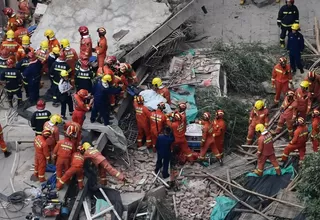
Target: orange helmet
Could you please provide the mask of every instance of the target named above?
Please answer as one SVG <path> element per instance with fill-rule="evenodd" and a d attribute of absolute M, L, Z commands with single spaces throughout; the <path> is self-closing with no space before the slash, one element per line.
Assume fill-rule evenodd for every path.
<path fill-rule="evenodd" d="M 97 32 L 102 35 L 105 35 L 106 33 L 106 29 L 103 27 L 101 27 L 97 29 Z"/>
<path fill-rule="evenodd" d="M 23 26 L 23 22 L 24 23 L 22 19 L 18 18 L 17 18 L 15 22 L 16 25 L 20 27 L 21 26 Z"/>
<path fill-rule="evenodd" d="M 308 74 L 308 78 L 310 81 L 314 81 L 315 77 L 315 72 L 311 71 L 309 71 Z"/>
<path fill-rule="evenodd" d="M 9 17 L 10 17 L 14 14 L 14 10 L 12 8 L 8 7 L 7 7 L 2 10 L 4 14 L 8 16 Z"/>
<path fill-rule="evenodd" d="M 186 110 L 187 108 L 187 106 L 185 102 L 181 103 L 180 102 L 178 106 L 179 108 L 180 113 L 181 112 Z"/>
<path fill-rule="evenodd" d="M 313 112 L 313 116 L 315 117 L 320 115 L 320 113 L 318 109 L 314 109 Z"/>
<path fill-rule="evenodd" d="M 164 102 L 160 102 L 158 105 L 158 107 L 162 112 L 166 107 Z"/>
<path fill-rule="evenodd" d="M 42 110 L 45 109 L 45 105 L 46 105 L 45 101 L 43 99 L 39 99 L 37 102 L 36 107 L 38 110 Z"/>
<path fill-rule="evenodd" d="M 8 68 L 13 68 L 15 63 L 14 63 L 13 59 L 9 58 L 6 62 Z"/>
<path fill-rule="evenodd" d="M 120 66 L 120 72 L 125 73 L 127 71 L 131 70 L 132 68 L 132 66 L 128 63 L 121 63 Z"/>
<path fill-rule="evenodd" d="M 222 118 L 224 115 L 224 111 L 222 110 L 217 110 L 216 112 L 216 116 Z"/>
<path fill-rule="evenodd" d="M 4 49 L 0 51 L 0 56 L 4 59 L 8 59 L 10 54 L 8 50 L 9 49 Z"/>
<path fill-rule="evenodd" d="M 137 96 L 136 100 L 138 104 L 143 104 L 144 103 L 144 99 L 143 96 L 139 95 L 140 96 Z"/>
<path fill-rule="evenodd" d="M 173 116 L 176 121 L 181 121 L 182 119 L 182 117 L 180 113 L 176 112 L 175 112 Z"/>
<path fill-rule="evenodd" d="M 50 130 L 43 130 L 42 132 L 42 136 L 47 137 L 48 137 L 52 134 Z"/>
<path fill-rule="evenodd" d="M 88 95 L 88 91 L 85 89 L 81 89 L 76 93 L 82 98 L 86 98 Z"/>
<path fill-rule="evenodd" d="M 77 136 L 77 131 L 78 133 L 77 129 L 78 130 L 76 126 L 70 125 L 65 132 L 65 135 L 69 137 L 74 138 Z"/>
<path fill-rule="evenodd" d="M 108 56 L 105 61 L 107 64 L 111 65 L 117 62 L 117 60 L 116 56 Z"/>
<path fill-rule="evenodd" d="M 202 118 L 203 116 L 203 120 L 208 121 L 210 120 L 211 116 L 212 115 L 208 112 L 204 112 Z"/>
<path fill-rule="evenodd" d="M 89 31 L 87 27 L 85 26 L 80 26 L 78 30 L 78 32 L 79 32 L 81 36 L 88 35 L 89 33 Z"/>
<path fill-rule="evenodd" d="M 282 57 L 279 59 L 279 63 L 282 64 L 286 64 L 287 62 L 287 61 L 286 57 Z"/>
<path fill-rule="evenodd" d="M 303 125 L 305 122 L 304 118 L 300 117 L 297 119 L 297 121 L 299 125 Z"/>

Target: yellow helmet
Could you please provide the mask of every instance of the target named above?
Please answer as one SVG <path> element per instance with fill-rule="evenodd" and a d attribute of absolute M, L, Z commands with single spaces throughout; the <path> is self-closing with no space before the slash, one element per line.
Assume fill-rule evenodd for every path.
<path fill-rule="evenodd" d="M 26 35 L 25 34 L 22 38 L 22 45 L 30 45 L 30 37 Z"/>
<path fill-rule="evenodd" d="M 43 40 L 40 44 L 40 48 L 43 50 L 47 50 L 49 46 L 48 43 L 48 42 L 46 39 L 44 42 Z"/>
<path fill-rule="evenodd" d="M 299 30 L 300 29 L 300 25 L 298 23 L 294 23 L 291 27 L 292 30 Z"/>
<path fill-rule="evenodd" d="M 104 75 L 102 78 L 102 82 L 106 83 L 107 82 L 111 82 L 112 80 L 112 76 L 108 74 Z"/>
<path fill-rule="evenodd" d="M 162 85 L 162 81 L 161 78 L 157 77 L 155 77 L 154 79 L 153 77 L 152 84 L 153 85 L 157 87 L 160 87 Z"/>
<path fill-rule="evenodd" d="M 60 48 L 58 47 L 53 47 L 52 52 L 55 54 L 60 54 Z"/>
<path fill-rule="evenodd" d="M 48 29 L 44 32 L 44 36 L 46 37 L 53 38 L 55 35 L 56 34 L 52 31 L 54 30 Z"/>
<path fill-rule="evenodd" d="M 264 106 L 264 102 L 262 100 L 258 100 L 257 102 L 256 100 L 254 107 L 258 110 L 262 109 Z"/>
<path fill-rule="evenodd" d="M 9 39 L 13 39 L 14 37 L 14 31 L 10 30 L 9 29 L 6 33 L 6 37 Z"/>
<path fill-rule="evenodd" d="M 307 81 L 302 81 L 300 84 L 300 86 L 306 89 L 308 89 L 309 85 L 309 82 Z"/>
<path fill-rule="evenodd" d="M 69 75 L 67 71 L 66 70 L 62 70 L 60 73 L 61 77 L 67 77 Z"/>
<path fill-rule="evenodd" d="M 255 127 L 255 131 L 258 132 L 262 133 L 265 129 L 265 126 L 262 124 L 257 124 Z"/>
<path fill-rule="evenodd" d="M 91 146 L 91 144 L 87 142 L 84 142 L 82 146 L 85 150 L 88 150 Z"/>
<path fill-rule="evenodd" d="M 68 39 L 62 39 L 60 42 L 60 43 L 62 46 L 62 48 L 65 48 L 70 46 L 70 43 Z"/>
<path fill-rule="evenodd" d="M 55 114 L 51 116 L 50 121 L 50 122 L 54 124 L 58 124 L 62 123 L 62 119 L 60 115 L 56 114 Z"/>

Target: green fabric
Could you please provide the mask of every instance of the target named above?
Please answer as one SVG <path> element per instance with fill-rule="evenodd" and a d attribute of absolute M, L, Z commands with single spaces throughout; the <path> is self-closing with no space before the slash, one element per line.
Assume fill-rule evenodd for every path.
<path fill-rule="evenodd" d="M 190 55 L 195 56 L 195 50 L 194 49 L 190 49 L 186 51 L 185 51 L 180 54 L 179 53 L 179 58 L 181 56 L 185 56 L 189 54 L 192 54 Z"/>
<path fill-rule="evenodd" d="M 285 168 L 281 168 L 281 173 L 282 175 L 290 173 L 292 174 L 292 177 L 290 178 L 294 178 L 294 167 L 290 164 L 289 166 Z M 272 167 L 268 169 L 263 172 L 263 176 L 270 175 L 277 175 L 275 169 Z M 251 172 L 246 175 L 248 178 L 249 176 L 258 177 L 258 175 L 252 172 Z M 266 162 L 265 167 L 271 166 L 271 163 L 267 163 Z"/>
<path fill-rule="evenodd" d="M 211 213 L 210 220 L 224 220 L 230 211 L 237 203 L 236 201 L 229 198 L 230 197 L 223 196 L 219 196 L 215 198 L 216 204 L 213 209 Z"/>
<path fill-rule="evenodd" d="M 95 214 L 99 213 L 109 207 L 110 207 L 109 203 L 106 201 L 102 199 L 97 199 L 96 203 L 96 207 Z M 94 219 L 103 220 L 104 218 L 104 216 L 102 216 L 100 217 Z"/>
<path fill-rule="evenodd" d="M 194 121 L 196 119 L 198 112 L 197 105 L 196 107 L 195 100 L 195 88 L 194 86 L 182 85 L 180 88 L 189 92 L 191 94 L 187 95 L 181 95 L 171 90 L 170 91 L 170 95 L 172 100 L 183 100 L 188 102 L 188 107 L 186 111 L 187 120 L 188 124 L 190 121 Z"/>

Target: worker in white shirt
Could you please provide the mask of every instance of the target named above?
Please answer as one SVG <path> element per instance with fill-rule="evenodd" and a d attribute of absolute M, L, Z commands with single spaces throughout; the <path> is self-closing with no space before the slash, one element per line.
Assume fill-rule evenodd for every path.
<path fill-rule="evenodd" d="M 73 104 L 72 100 L 71 91 L 73 88 L 69 79 L 69 75 L 67 71 L 66 70 L 62 70 L 60 76 L 61 74 L 61 78 L 58 86 L 59 88 L 60 94 L 61 110 L 61 115 L 64 120 L 66 120 L 66 106 L 67 104 L 69 108 L 69 112 L 70 116 L 72 116 L 73 110 Z"/>

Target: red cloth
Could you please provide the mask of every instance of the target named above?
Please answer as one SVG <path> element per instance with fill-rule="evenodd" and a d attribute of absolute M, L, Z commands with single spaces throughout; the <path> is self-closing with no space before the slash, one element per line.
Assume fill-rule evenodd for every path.
<path fill-rule="evenodd" d="M 17 30 L 16 21 L 17 17 L 14 13 L 11 17 L 8 17 L 7 27 L 7 31 L 10 30 L 16 31 Z"/>
<path fill-rule="evenodd" d="M 262 176 L 264 168 L 265 163 L 269 158 L 269 160 L 274 167 L 276 171 L 277 175 L 281 175 L 281 171 L 276 157 L 275 154 L 273 154 L 268 156 L 262 155 L 261 154 L 258 158 L 258 164 L 257 168 L 258 166 L 257 174 L 260 176 Z"/>
<path fill-rule="evenodd" d="M 31 16 L 31 13 L 29 7 L 28 1 L 21 1 L 23 2 L 19 2 L 18 6 L 19 10 L 18 9 L 19 15 L 19 17 L 25 21 L 26 20 Z"/>
<path fill-rule="evenodd" d="M 265 109 L 258 110 L 252 109 L 250 113 L 249 124 L 247 140 L 247 144 L 251 144 L 255 133 L 255 126 L 258 124 L 264 124 L 267 128 L 269 120 L 268 115 L 269 117 L 269 112 L 267 108 L 263 108 Z"/>
<path fill-rule="evenodd" d="M 124 179 L 124 175 L 120 172 L 111 166 L 111 165 L 105 158 L 99 165 L 99 169 L 100 183 L 104 185 L 106 184 L 106 173 L 108 173 L 112 176 L 117 178 L 118 180 L 122 180 Z"/>
<path fill-rule="evenodd" d="M 309 82 L 310 86 L 309 84 L 309 92 L 314 94 L 310 96 L 312 97 L 312 98 L 319 102 L 320 102 L 320 75 L 316 74 L 315 75 L 315 80 L 313 81 L 308 80 L 308 78 L 304 79 Z"/>
<path fill-rule="evenodd" d="M 312 119 L 312 127 L 311 138 L 313 146 L 313 148 L 314 152 L 318 152 L 319 143 L 320 133 L 319 127 L 320 125 L 320 117 L 318 116 L 313 118 Z"/>
<path fill-rule="evenodd" d="M 16 62 L 16 54 L 20 46 L 15 40 L 11 41 L 5 40 L 7 41 L 3 41 L 1 45 L 0 50 L 2 50 L 6 49 L 9 53 L 9 58 L 13 59 L 14 62 Z"/>
<path fill-rule="evenodd" d="M 45 177 L 46 161 L 50 159 L 49 147 L 48 146 L 44 137 L 40 135 L 37 135 L 35 138 L 34 142 L 35 152 L 35 160 L 34 175 L 39 178 L 40 183 L 45 181 Z"/>
<path fill-rule="evenodd" d="M 90 106 L 89 106 L 83 102 L 85 101 L 77 94 L 74 94 L 73 99 L 74 104 L 74 108 L 75 108 L 73 113 L 72 118 L 73 121 L 79 123 L 81 127 L 82 126 L 84 121 L 86 112 L 88 112 L 90 110 Z"/>
<path fill-rule="evenodd" d="M 47 60 L 49 55 L 49 51 L 46 51 L 39 49 L 36 52 L 36 57 L 41 61 L 43 65 L 42 70 L 43 73 L 48 73 L 48 69 Z"/>
<path fill-rule="evenodd" d="M 19 46 L 18 50 L 16 54 L 16 58 L 17 62 L 21 61 L 22 59 L 26 57 L 27 54 L 25 52 L 25 48 L 23 46 Z M 29 48 L 31 52 L 34 52 L 34 50 L 31 46 L 27 47 Z"/>
<path fill-rule="evenodd" d="M 76 131 L 77 131 L 77 135 L 75 139 L 71 139 L 71 140 L 73 143 L 73 152 L 76 152 L 77 151 L 77 147 L 78 147 L 81 141 L 82 136 L 81 125 L 78 123 L 74 121 L 67 121 L 64 126 L 64 130 L 66 133 L 67 128 L 70 126 L 74 126 Z"/>
<path fill-rule="evenodd" d="M 150 112 L 147 107 L 142 104 L 138 104 L 135 100 L 134 102 L 134 106 L 136 114 L 136 118 L 138 130 L 137 144 L 139 148 L 140 147 L 142 146 L 143 137 L 145 136 L 146 138 L 146 145 L 149 147 L 151 147 L 152 142 L 151 144 L 150 124 L 149 122 Z"/>
<path fill-rule="evenodd" d="M 163 129 L 166 124 L 167 118 L 165 114 L 159 109 L 158 109 L 155 111 L 151 112 L 150 119 L 151 137 L 153 147 L 155 147 L 158 135 L 163 131 Z"/>
<path fill-rule="evenodd" d="M 64 49 L 64 50 L 66 57 L 66 61 L 68 65 L 69 65 L 72 70 L 70 76 L 71 79 L 74 80 L 75 72 L 75 67 L 78 60 L 79 59 L 78 56 L 77 52 L 72 48 L 67 48 L 69 49 Z"/>
<path fill-rule="evenodd" d="M 100 37 L 98 45 L 95 49 L 96 50 L 98 63 L 98 67 L 102 67 L 104 66 L 104 62 L 107 54 L 108 44 L 107 46 L 107 41 L 106 37 L 102 36 L 103 37 Z"/>

